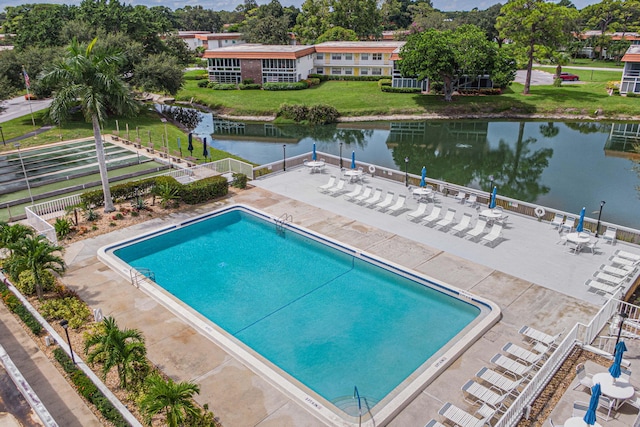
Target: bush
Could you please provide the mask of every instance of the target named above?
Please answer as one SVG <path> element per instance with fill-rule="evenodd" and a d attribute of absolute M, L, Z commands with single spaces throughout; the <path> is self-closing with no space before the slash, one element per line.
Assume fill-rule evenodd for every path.
<path fill-rule="evenodd" d="M 239 173 L 233 173 L 233 186 L 237 188 L 245 189 L 247 185 L 247 177 L 245 174 Z"/>
<path fill-rule="evenodd" d="M 243 79 L 242 82 L 243 85 L 249 85 L 254 84 L 254 80 L 252 79 Z"/>
<path fill-rule="evenodd" d="M 203 88 L 207 88 L 209 84 L 209 81 L 207 80 L 202 80 L 197 83 L 197 85 L 198 87 Z"/>
<path fill-rule="evenodd" d="M 242 84 L 238 85 L 238 87 L 239 90 L 256 90 L 261 89 L 261 85 L 259 84 Z"/>
<path fill-rule="evenodd" d="M 235 90 L 238 88 L 236 84 L 224 83 L 226 84 L 216 83 L 210 87 L 214 90 Z"/>
<path fill-rule="evenodd" d="M 381 88 L 382 92 L 397 93 L 419 93 L 421 92 L 421 88 L 403 88 L 388 86 L 381 86 Z"/>
<path fill-rule="evenodd" d="M 27 270 L 20 272 L 18 279 L 15 284 L 16 288 L 24 295 L 33 295 L 36 291 L 36 283 L 35 278 L 32 271 Z M 44 292 L 54 290 L 55 284 L 56 283 L 55 278 L 50 271 L 45 270 L 41 274 L 41 285 Z"/>
<path fill-rule="evenodd" d="M 380 87 L 385 86 L 392 86 L 392 79 L 380 79 L 379 81 L 378 79 L 378 84 Z"/>
<path fill-rule="evenodd" d="M 307 119 L 308 111 L 308 107 L 303 105 L 293 104 L 282 104 L 276 113 L 276 117 L 281 117 L 287 119 L 293 120 L 299 122 L 303 121 Z"/>
<path fill-rule="evenodd" d="M 6 306 L 19 317 L 32 332 L 34 335 L 38 336 L 42 331 L 42 326 L 38 321 L 12 292 L 2 283 L 0 294 Z"/>
<path fill-rule="evenodd" d="M 228 184 L 226 178 L 221 176 L 213 176 L 183 186 L 180 190 L 180 199 L 188 204 L 194 204 L 203 203 L 228 194 Z"/>
<path fill-rule="evenodd" d="M 559 78 L 554 78 L 553 85 L 555 87 L 561 87 L 562 85 L 563 80 L 562 79 L 558 77 Z"/>
<path fill-rule="evenodd" d="M 632 92 L 627 92 L 626 95 L 626 97 L 630 97 L 632 98 L 639 97 L 640 95 L 636 93 Z"/>
<path fill-rule="evenodd" d="M 84 324 L 86 319 L 91 315 L 91 311 L 83 301 L 73 297 L 61 298 L 51 299 L 44 302 L 41 307 L 41 313 L 48 321 L 65 319 L 68 320 L 70 328 L 76 329 Z"/>
<path fill-rule="evenodd" d="M 383 79 L 388 79 L 388 76 L 363 76 L 343 75 L 332 75 L 326 76 L 328 80 L 332 80 L 355 81 L 377 81 Z"/>
<path fill-rule="evenodd" d="M 317 79 L 321 82 L 323 82 L 329 80 L 329 76 L 321 74 L 310 74 L 309 73 L 308 78 L 313 79 Z"/>
<path fill-rule="evenodd" d="M 339 116 L 339 112 L 334 107 L 326 105 L 315 105 L 310 107 L 308 112 L 307 119 L 311 124 L 327 124 L 336 122 Z"/>
<path fill-rule="evenodd" d="M 265 90 L 275 91 L 290 90 L 302 90 L 308 88 L 308 84 L 303 81 L 294 83 L 290 82 L 272 82 L 264 83 L 261 87 Z"/>
<path fill-rule="evenodd" d="M 311 78 L 311 77 L 306 80 L 310 83 L 310 86 L 318 86 L 320 84 L 321 80 L 318 78 Z"/>
<path fill-rule="evenodd" d="M 64 239 L 71 231 L 71 225 L 70 221 L 66 218 L 57 218 L 55 223 L 54 226 L 58 239 Z"/>

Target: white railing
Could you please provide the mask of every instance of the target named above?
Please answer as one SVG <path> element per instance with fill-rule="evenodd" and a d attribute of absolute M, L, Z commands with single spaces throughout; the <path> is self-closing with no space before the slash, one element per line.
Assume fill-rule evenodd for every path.
<path fill-rule="evenodd" d="M 76 194 L 62 198 L 48 201 L 37 204 L 30 207 L 33 213 L 46 220 L 57 218 L 63 215 L 68 207 L 79 204 L 81 202 L 80 195 Z"/>
<path fill-rule="evenodd" d="M 26 217 L 27 215 L 27 221 L 30 226 L 35 229 L 38 234 L 43 235 L 52 243 L 57 246 L 58 242 L 57 237 L 55 230 L 55 228 L 44 219 L 33 212 L 31 209 L 33 206 L 29 207 L 25 207 Z"/>

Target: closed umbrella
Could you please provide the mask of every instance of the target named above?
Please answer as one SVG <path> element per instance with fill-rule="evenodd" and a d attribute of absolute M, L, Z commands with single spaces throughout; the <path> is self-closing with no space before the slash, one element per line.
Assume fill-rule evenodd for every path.
<path fill-rule="evenodd" d="M 496 207 L 496 202 L 497 188 L 498 187 L 494 186 L 491 196 L 490 201 L 489 208 L 492 209 Z"/>
<path fill-rule="evenodd" d="M 177 137 L 177 145 L 179 149 L 180 155 L 181 157 L 182 155 L 181 142 L 181 138 L 179 137 Z"/>
<path fill-rule="evenodd" d="M 203 140 L 204 145 L 203 146 L 203 157 L 206 159 L 208 156 L 207 141 L 206 136 Z"/>
<path fill-rule="evenodd" d="M 576 231 L 578 232 L 582 232 L 583 230 L 584 219 L 585 213 L 586 208 L 584 206 L 581 211 L 577 227 L 576 226 Z"/>
<path fill-rule="evenodd" d="M 420 187 L 425 187 L 426 183 L 426 172 L 427 174 L 426 166 L 423 166 L 421 173 L 421 176 Z"/>
<path fill-rule="evenodd" d="M 192 133 L 189 133 L 188 136 L 188 148 L 187 148 L 190 153 L 191 157 L 193 155 L 193 151 L 194 149 L 192 139 Z"/>
<path fill-rule="evenodd" d="M 615 355 L 613 364 L 609 367 L 609 372 L 613 378 L 619 378 L 621 374 L 621 365 L 623 354 L 627 349 L 624 341 L 620 341 L 616 344 L 615 351 Z"/>
<path fill-rule="evenodd" d="M 351 169 L 355 169 L 356 168 L 355 155 L 355 151 L 352 151 L 351 162 Z"/>
<path fill-rule="evenodd" d="M 599 383 L 596 383 L 591 390 L 591 396 L 589 406 L 587 411 L 583 419 L 587 425 L 594 425 L 596 422 L 596 412 L 598 405 L 599 399 L 601 392 L 601 387 Z"/>
<path fill-rule="evenodd" d="M 316 144 L 314 143 L 313 142 L 312 159 L 314 161 L 316 161 L 317 157 L 316 152 Z"/>

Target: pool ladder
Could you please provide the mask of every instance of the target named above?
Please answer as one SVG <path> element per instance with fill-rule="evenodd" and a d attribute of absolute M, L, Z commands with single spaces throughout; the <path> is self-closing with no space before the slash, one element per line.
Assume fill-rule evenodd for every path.
<path fill-rule="evenodd" d="M 285 213 L 275 220 L 277 234 L 283 235 L 285 230 L 285 225 L 293 221 L 293 216 L 287 213 Z"/>
<path fill-rule="evenodd" d="M 129 269 L 132 285 L 138 288 L 141 281 L 145 279 L 149 279 L 155 282 L 155 275 L 153 271 L 147 268 L 140 268 L 136 269 L 134 268 Z"/>

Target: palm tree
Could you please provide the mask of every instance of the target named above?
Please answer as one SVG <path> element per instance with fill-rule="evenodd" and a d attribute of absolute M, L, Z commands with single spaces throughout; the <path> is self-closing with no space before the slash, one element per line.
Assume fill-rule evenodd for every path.
<path fill-rule="evenodd" d="M 50 108 L 50 116 L 54 121 L 59 123 L 68 117 L 71 108 L 79 102 L 82 111 L 86 120 L 92 122 L 97 157 L 105 201 L 105 212 L 111 212 L 115 211 L 110 192 L 103 143 L 100 128 L 109 112 L 117 114 L 130 114 L 137 111 L 137 106 L 127 85 L 118 74 L 118 66 L 126 60 L 123 53 L 95 47 L 97 37 L 85 49 L 74 39 L 68 48 L 68 56 L 45 71 L 41 78 L 45 85 L 58 88 Z"/>
<path fill-rule="evenodd" d="M 140 407 L 148 424 L 151 425 L 152 417 L 163 412 L 165 413 L 168 427 L 178 427 L 184 423 L 188 415 L 195 416 L 200 415 L 200 409 L 194 404 L 193 395 L 200 392 L 198 384 L 186 382 L 175 383 L 172 379 L 165 380 L 156 374 L 147 379 L 149 390 L 140 404 Z"/>
<path fill-rule="evenodd" d="M 117 367 L 121 387 L 126 388 L 129 384 L 128 380 L 135 372 L 137 368 L 146 366 L 146 349 L 143 336 L 140 331 L 133 329 L 128 329 L 120 330 L 114 318 L 112 317 L 106 317 L 103 321 L 101 330 L 89 337 L 85 342 L 85 346 L 84 350 L 89 363 L 99 362 L 103 363 L 102 373 L 104 378 L 113 367 Z"/>
<path fill-rule="evenodd" d="M 37 295 L 39 299 L 43 299 L 43 290 L 42 286 L 43 274 L 46 271 L 52 271 L 58 273 L 64 272 L 66 268 L 63 258 L 55 253 L 62 253 L 65 248 L 53 244 L 42 235 L 35 236 L 29 235 L 9 245 L 9 249 L 13 251 L 10 259 L 12 274 L 17 277 L 21 271 L 29 271 L 33 274 Z"/>
<path fill-rule="evenodd" d="M 5 249 L 9 250 L 9 255 L 13 254 L 10 247 L 21 239 L 27 236 L 33 235 L 33 229 L 29 227 L 19 223 L 10 225 L 3 221 L 0 221 L 0 249 Z"/>

